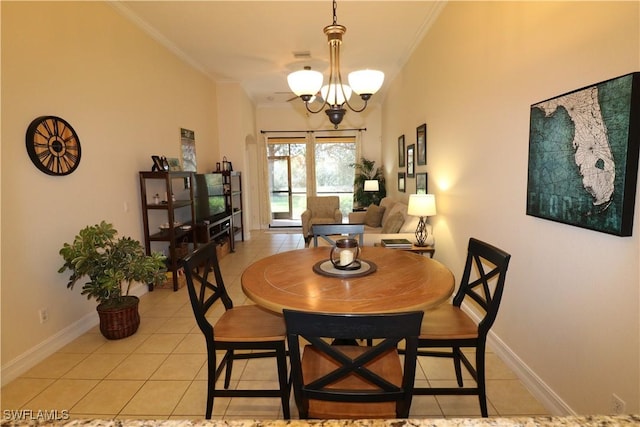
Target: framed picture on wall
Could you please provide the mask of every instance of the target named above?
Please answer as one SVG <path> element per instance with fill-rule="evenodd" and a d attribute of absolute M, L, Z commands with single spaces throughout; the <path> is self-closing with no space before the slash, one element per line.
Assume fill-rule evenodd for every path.
<path fill-rule="evenodd" d="M 180 144 L 181 148 L 182 160 L 182 170 L 187 171 L 196 172 L 196 159 L 195 136 L 194 131 L 182 128 L 180 130 L 181 140 Z"/>
<path fill-rule="evenodd" d="M 181 171 L 182 169 L 180 162 L 178 158 L 167 158 L 167 161 L 169 165 L 169 170 L 172 171 Z"/>
<path fill-rule="evenodd" d="M 427 194 L 428 190 L 427 185 L 427 173 L 417 173 L 416 176 L 416 194 Z"/>
<path fill-rule="evenodd" d="M 526 214 L 533 216 L 619 236 L 632 236 L 640 141 L 640 124 L 637 119 L 640 113 L 640 72 L 635 72 L 586 87 L 531 105 Z"/>
<path fill-rule="evenodd" d="M 401 167 L 405 167 L 405 137 L 403 133 L 398 139 L 398 166 Z"/>
<path fill-rule="evenodd" d="M 412 144 L 407 147 L 407 159 L 406 157 L 407 165 L 407 177 L 412 179 L 415 175 L 415 144 Z"/>
<path fill-rule="evenodd" d="M 398 172 L 398 191 L 401 192 L 405 192 L 406 190 L 406 183 L 405 174 L 404 172 L 400 172 L 399 174 Z"/>
<path fill-rule="evenodd" d="M 416 128 L 417 153 L 417 165 L 426 165 L 427 163 L 426 149 L 427 139 L 427 127 L 426 123 L 423 124 Z"/>

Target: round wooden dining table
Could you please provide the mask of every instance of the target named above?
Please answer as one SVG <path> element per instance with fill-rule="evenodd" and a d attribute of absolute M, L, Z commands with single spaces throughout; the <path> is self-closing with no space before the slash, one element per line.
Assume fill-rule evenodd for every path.
<path fill-rule="evenodd" d="M 346 273 L 342 276 L 318 269 L 318 265 L 325 265 L 329 258 L 329 247 L 308 248 L 279 253 L 262 259 L 247 267 L 242 275 L 241 282 L 244 293 L 257 304 L 272 311 L 279 312 L 285 309 L 323 313 L 352 313 L 356 314 L 387 313 L 429 309 L 447 300 L 454 290 L 454 277 L 451 271 L 441 263 L 433 259 L 402 250 L 368 246 L 361 248 L 360 259 L 372 272 L 360 276 L 358 272 Z"/>

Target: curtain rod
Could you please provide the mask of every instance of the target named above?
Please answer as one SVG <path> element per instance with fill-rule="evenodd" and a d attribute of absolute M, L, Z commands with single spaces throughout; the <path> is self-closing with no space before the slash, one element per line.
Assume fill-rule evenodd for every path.
<path fill-rule="evenodd" d="M 305 130 L 307 131 L 301 130 L 263 130 L 259 131 L 263 134 L 270 133 L 306 133 L 325 132 L 348 131 L 366 131 L 366 128 L 353 128 L 351 129 L 337 129 L 315 130 Z"/>

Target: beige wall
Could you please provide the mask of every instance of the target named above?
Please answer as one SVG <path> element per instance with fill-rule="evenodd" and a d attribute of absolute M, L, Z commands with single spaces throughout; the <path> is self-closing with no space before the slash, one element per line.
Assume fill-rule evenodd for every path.
<path fill-rule="evenodd" d="M 88 302 L 77 289 L 71 292 L 65 288 L 67 276 L 56 273 L 62 262 L 58 252 L 64 241 L 70 241 L 80 228 L 104 219 L 113 223 L 122 234 L 142 239 L 138 171 L 150 169 L 152 153 L 179 158 L 180 127 L 195 130 L 198 171 L 212 170 L 218 157 L 216 87 L 206 76 L 187 65 L 136 27 L 105 2 L 2 2 L 2 146 L 2 254 L 1 287 L 3 384 L 17 371 L 61 343 L 63 338 L 97 322 L 94 301 Z M 82 146 L 82 157 L 79 167 L 73 174 L 63 177 L 48 176 L 36 169 L 27 156 L 24 139 L 27 125 L 39 115 L 56 115 L 68 120 L 78 133 Z M 42 308 L 48 308 L 49 321 L 40 325 L 38 311 Z"/>
<path fill-rule="evenodd" d="M 253 208 L 250 196 L 251 192 L 246 190 L 253 174 L 249 159 L 249 151 L 257 139 L 255 131 L 255 107 L 239 83 L 235 82 L 222 82 L 217 84 L 218 115 L 219 129 L 218 138 L 221 143 L 220 162 L 224 156 L 232 162 L 233 170 L 242 172 L 243 200 L 243 213 L 245 232 L 247 238 L 247 231 L 253 227 L 246 221 Z"/>
<path fill-rule="evenodd" d="M 551 97 L 640 69 L 640 2 L 449 2 L 392 86 L 383 106 L 383 156 L 390 181 L 395 179 L 397 168 L 396 139 L 401 134 L 407 134 L 407 144 L 415 142 L 415 127 L 424 122 L 428 124 L 428 165 L 416 168 L 429 173 L 429 191 L 436 194 L 438 215 L 431 218 L 438 248 L 435 255 L 460 277 L 467 240 L 471 236 L 490 241 L 513 254 L 501 311 L 494 329 L 505 360 L 519 366 L 533 388 L 554 412 L 609 413 L 612 392 L 625 399 L 627 412 L 640 412 L 640 388 L 639 247 L 640 209 L 636 206 L 634 236 L 618 237 L 531 217 L 525 215 L 530 105 Z M 415 180 L 409 180 L 407 193 L 415 191 Z"/>

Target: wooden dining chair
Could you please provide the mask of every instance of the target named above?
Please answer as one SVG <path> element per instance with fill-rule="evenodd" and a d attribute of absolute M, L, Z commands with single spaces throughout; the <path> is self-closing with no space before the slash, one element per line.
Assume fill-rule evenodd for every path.
<path fill-rule="evenodd" d="M 426 312 L 422 323 L 418 346 L 418 356 L 447 357 L 453 359 L 458 387 L 446 388 L 414 388 L 414 395 L 478 395 L 482 417 L 487 417 L 485 369 L 485 351 L 487 335 L 496 318 L 503 292 L 506 274 L 511 255 L 487 243 L 471 238 L 468 244 L 468 253 L 464 271 L 460 286 L 451 304 L 444 304 Z M 461 304 L 468 298 L 476 302 L 473 306 L 482 311 L 478 325 L 461 308 Z M 465 367 L 475 381 L 476 387 L 464 387 L 462 376 L 461 364 Z M 464 348 L 475 348 L 475 367 L 462 350 Z M 449 350 L 433 350 L 436 348 L 444 348 Z"/>
<path fill-rule="evenodd" d="M 215 242 L 211 242 L 195 251 L 184 260 L 184 267 L 190 300 L 197 323 L 206 340 L 208 359 L 208 368 L 206 418 L 211 419 L 214 397 L 280 397 L 284 419 L 290 419 L 289 398 L 290 394 L 287 376 L 287 356 L 285 338 L 285 325 L 282 315 L 271 312 L 255 305 L 243 305 L 235 307 L 226 290 L 216 254 Z M 233 360 L 242 359 L 261 358 L 275 356 L 279 381 L 279 389 L 267 389 L 243 390 L 229 389 Z M 213 326 L 207 317 L 207 313 L 220 300 L 225 310 Z M 224 389 L 216 389 L 216 382 L 225 367 Z M 217 350 L 225 352 L 218 365 L 217 361 Z M 242 353 L 235 352 L 242 349 Z"/>
<path fill-rule="evenodd" d="M 301 418 L 334 419 L 407 418 L 409 414 L 415 377 L 417 340 L 423 313 L 419 312 L 376 314 L 325 314 L 284 310 L 291 365 L 291 376 L 296 404 Z M 347 340 L 354 337 L 376 339 L 376 345 L 370 346 L 346 345 L 331 345 L 332 339 Z M 404 339 L 406 353 L 402 364 L 397 347 Z M 301 352 L 301 342 L 306 344 Z"/>
<path fill-rule="evenodd" d="M 317 247 L 319 238 L 323 239 L 331 245 L 335 245 L 335 240 L 339 238 L 355 238 L 358 240 L 358 244 L 362 247 L 364 244 L 364 224 L 335 223 L 337 224 L 314 224 L 312 227 L 312 231 L 314 246 Z"/>

